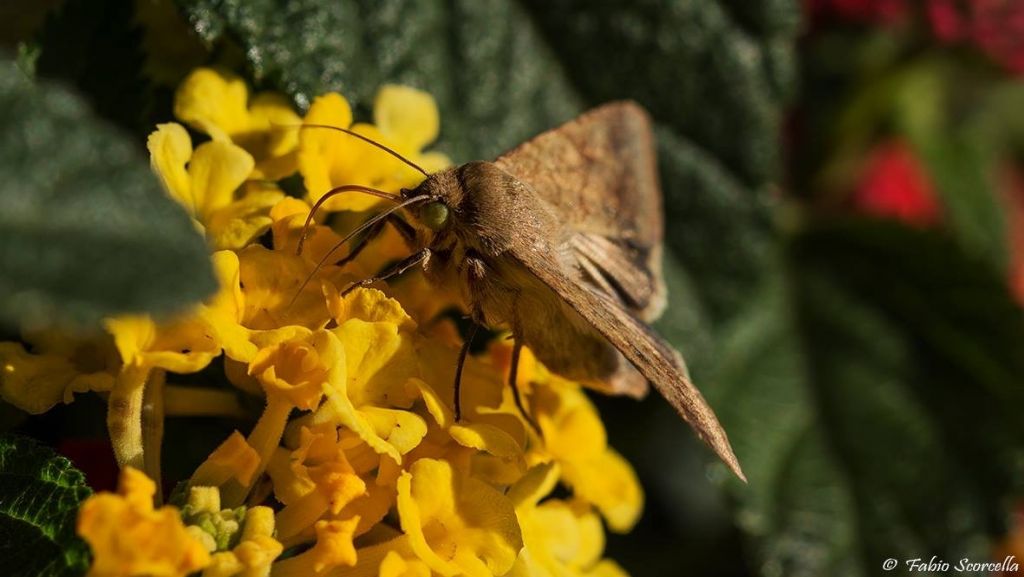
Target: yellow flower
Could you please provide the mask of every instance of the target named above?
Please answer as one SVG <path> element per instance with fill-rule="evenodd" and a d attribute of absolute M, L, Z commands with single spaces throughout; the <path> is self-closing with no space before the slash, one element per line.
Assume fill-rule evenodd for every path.
<path fill-rule="evenodd" d="M 149 369 L 158 368 L 181 374 L 193 373 L 205 368 L 220 352 L 220 347 L 206 323 L 197 317 L 184 317 L 160 326 L 150 317 L 143 315 L 128 315 L 107 320 L 105 324 L 112 336 L 125 368 Z"/>
<path fill-rule="evenodd" d="M 627 461 L 607 444 L 607 436 L 599 415 L 579 384 L 569 382 L 549 374 L 524 350 L 522 365 L 535 372 L 538 381 L 546 381 L 545 386 L 532 387 L 531 408 L 542 433 L 543 446 L 534 453 L 535 460 L 553 459 L 562 466 L 562 480 L 572 488 L 576 496 L 596 506 L 607 522 L 610 529 L 617 532 L 628 532 L 635 524 L 643 509 L 643 492 L 635 473 Z"/>
<path fill-rule="evenodd" d="M 500 492 L 489 485 L 473 478 L 459 476 L 448 462 L 422 458 L 413 464 L 409 472 L 403 473 L 398 482 L 398 509 L 403 531 L 408 535 L 410 544 L 416 555 L 434 571 L 445 576 L 490 577 L 503 574 L 511 568 L 523 543 L 512 502 Z"/>
<path fill-rule="evenodd" d="M 289 415 L 293 409 L 310 411 L 317 407 L 329 383 L 337 381 L 342 371 L 343 351 L 333 334 L 325 330 L 319 330 L 269 346 L 259 351 L 249 365 L 249 374 L 257 378 L 262 385 L 267 398 L 266 408 L 248 437 L 248 444 L 259 454 L 260 464 L 254 476 L 262 474 L 275 450 L 279 446 Z M 240 504 L 251 487 L 251 481 L 245 484 L 232 484 L 222 489 L 226 504 L 233 506 Z"/>
<path fill-rule="evenodd" d="M 243 270 L 238 255 L 231 251 L 219 251 L 213 254 L 212 261 L 220 286 L 218 293 L 200 308 L 200 315 L 210 328 L 229 359 L 249 363 L 260 349 L 293 338 L 309 334 L 306 326 L 283 324 L 279 328 L 265 318 L 277 316 L 277 312 L 269 307 L 283 306 L 276 303 L 270 304 L 270 295 L 275 294 L 275 288 L 265 285 L 275 282 L 270 275 L 250 265 L 249 259 L 257 260 L 266 253 L 265 249 L 255 247 L 251 250 L 243 250 L 241 254 L 246 255 L 245 279 L 248 291 L 242 290 Z M 317 316 L 327 319 L 326 308 L 321 301 L 319 308 L 304 297 L 300 306 L 309 311 L 321 311 Z M 258 328 L 249 328 L 248 323 L 255 324 Z M 280 316 L 292 317 L 287 311 Z M 324 320 L 309 324 L 323 324 Z M 247 291 L 253 298 L 247 299 Z"/>
<path fill-rule="evenodd" d="M 219 487 L 232 478 L 245 487 L 251 484 L 260 465 L 260 456 L 238 431 L 234 431 L 197 469 L 190 480 L 192 486 L 202 486 Z"/>
<path fill-rule="evenodd" d="M 560 472 L 557 464 L 549 463 L 533 468 L 509 489 L 508 496 L 513 501 L 522 531 L 525 545 L 509 575 L 511 577 L 593 577 L 600 575 L 627 577 L 625 572 L 609 561 L 601 559 L 604 546 L 604 535 L 601 521 L 588 505 L 580 501 L 567 502 L 554 499 L 541 502 L 556 486 Z"/>
<path fill-rule="evenodd" d="M 230 551 L 223 551 L 214 554 L 208 567 L 204 571 L 201 577 L 267 577 L 271 572 L 271 566 L 274 561 L 283 552 L 283 546 L 273 536 L 275 530 L 273 510 L 268 507 L 258 506 L 250 508 L 246 513 L 239 543 Z"/>
<path fill-rule="evenodd" d="M 122 470 L 118 494 L 102 492 L 87 499 L 79 511 L 77 531 L 90 545 L 94 558 L 88 577 L 130 577 L 134 576 L 181 577 L 205 567 L 210 561 L 208 552 L 185 528 L 177 509 L 167 506 L 154 510 L 152 500 L 156 488 L 154 483 L 139 471 L 129 467 Z"/>
<path fill-rule="evenodd" d="M 206 68 L 199 68 L 189 75 L 179 87 L 175 95 L 174 112 L 176 117 L 198 130 L 210 135 L 214 141 L 231 142 L 243 148 L 255 158 L 256 164 L 252 179 L 277 180 L 296 172 L 295 150 L 298 140 L 296 127 L 301 121 L 285 97 L 274 93 L 259 93 L 249 101 L 247 86 L 242 79 L 228 72 Z"/>
<path fill-rule="evenodd" d="M 74 394 L 90 391 L 109 391 L 113 386 L 119 362 L 111 340 L 104 335 L 93 338 L 77 338 L 68 336 L 56 331 L 48 331 L 44 333 L 26 334 L 23 338 L 33 345 L 35 354 L 27 352 L 22 344 L 11 342 L 0 342 L 0 397 L 18 408 L 33 414 L 43 413 L 59 402 L 71 403 Z"/>
<path fill-rule="evenodd" d="M 294 557 L 279 562 L 274 566 L 273 577 L 320 577 L 336 567 L 356 565 L 357 554 L 352 541 L 354 532 L 358 524 L 358 518 L 344 521 L 318 521 L 315 525 L 317 540 L 312 548 Z"/>
<path fill-rule="evenodd" d="M 147 141 L 152 167 L 161 179 L 168 194 L 182 205 L 202 227 L 210 244 L 216 249 L 238 249 L 250 243 L 271 226 L 269 211 L 285 195 L 271 185 L 249 186 L 241 196 L 236 195 L 253 172 L 254 160 L 247 151 L 227 140 L 216 140 L 202 144 L 193 151 L 191 139 L 183 127 L 175 123 L 160 124 Z"/>
<path fill-rule="evenodd" d="M 305 529 L 329 512 L 336 517 L 351 502 L 366 493 L 366 484 L 354 471 L 341 448 L 336 443 L 337 432 L 332 425 L 329 429 L 322 427 L 315 433 L 304 427 L 302 442 L 299 449 L 294 452 L 290 471 L 303 486 L 294 492 L 302 491 L 301 495 L 282 493 L 280 499 L 287 504 L 278 514 L 278 527 L 281 540 L 290 544 L 293 538 L 299 536 Z M 326 455 L 310 454 L 317 442 L 329 445 Z M 275 486 L 287 490 L 284 475 L 271 475 Z"/>
<path fill-rule="evenodd" d="M 374 118 L 377 125 L 354 123 L 350 105 L 341 94 L 332 93 L 316 98 L 302 123 L 348 128 L 401 154 L 430 173 L 450 165 L 449 159 L 439 152 L 422 153 L 423 148 L 436 139 L 439 129 L 439 114 L 433 98 L 426 93 L 408 87 L 390 85 L 380 88 L 374 102 Z M 298 159 L 299 169 L 304 178 L 310 202 L 315 202 L 327 191 L 340 185 L 358 184 L 396 193 L 401 187 L 413 187 L 424 179 L 423 175 L 382 150 L 351 136 L 327 129 L 307 128 L 300 134 Z M 325 204 L 325 209 L 335 211 L 341 210 L 362 211 L 376 205 L 379 199 L 366 195 L 350 193 L 333 198 Z"/>
<path fill-rule="evenodd" d="M 336 311 L 365 317 L 335 318 L 339 326 L 331 331 L 343 346 L 345 361 L 344 376 L 337 381 L 333 381 L 324 404 L 314 417 L 314 423 L 337 423 L 350 428 L 378 453 L 387 455 L 400 464 L 403 455 L 419 444 L 427 429 L 425 419 L 407 409 L 415 400 L 415 391 L 406 385 L 419 374 L 409 331 L 415 325 L 398 304 L 391 301 L 381 292 L 371 289 L 358 289 L 331 306 Z"/>

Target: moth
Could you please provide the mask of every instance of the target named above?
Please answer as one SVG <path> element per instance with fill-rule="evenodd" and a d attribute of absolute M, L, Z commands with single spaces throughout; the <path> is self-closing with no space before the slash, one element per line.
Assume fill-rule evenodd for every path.
<path fill-rule="evenodd" d="M 661 271 L 663 215 L 651 121 L 639 104 L 623 101 L 602 105 L 501 155 L 492 162 L 472 162 L 430 174 L 396 152 L 349 130 L 308 123 L 301 128 L 334 128 L 381 148 L 426 175 L 424 182 L 397 195 L 351 184 L 328 191 L 311 211 L 306 227 L 324 201 L 337 194 L 356 191 L 389 199 L 397 204 L 366 222 L 338 243 L 339 247 L 363 231 L 369 231 L 344 260 L 352 258 L 387 223 L 392 223 L 415 250 L 413 254 L 378 276 L 361 281 L 347 290 L 392 277 L 418 265 L 432 284 L 457 284 L 475 325 L 508 328 L 514 343 L 509 381 L 520 409 L 526 414 L 515 385 L 521 347 L 527 345 L 539 361 L 555 373 L 614 394 L 644 396 L 649 381 L 737 476 L 745 478 L 725 433 L 715 415 L 689 377 L 683 358 L 648 326 L 666 307 L 666 290 Z M 458 419 L 461 371 L 474 331 L 466 338 L 456 373 L 456 414 Z M 412 216 L 410 223 L 394 214 L 401 208 Z"/>

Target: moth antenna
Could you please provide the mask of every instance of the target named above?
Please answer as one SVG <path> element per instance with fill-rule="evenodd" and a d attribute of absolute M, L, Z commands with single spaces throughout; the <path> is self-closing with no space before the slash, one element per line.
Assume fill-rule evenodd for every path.
<path fill-rule="evenodd" d="M 365 136 L 351 130 L 331 125 L 317 124 L 301 124 L 299 125 L 277 125 L 283 128 L 297 128 L 301 129 L 312 128 L 317 128 L 333 130 L 344 133 L 363 141 L 384 151 L 421 173 L 426 177 L 431 176 L 424 169 L 396 151 L 387 146 Z"/>
<path fill-rule="evenodd" d="M 397 203 L 399 196 L 376 189 L 359 185 L 343 185 L 332 189 L 326 192 L 312 207 L 303 226 L 296 250 L 296 255 L 301 255 L 312 222 L 316 214 L 325 202 L 332 197 L 345 192 L 361 192 L 373 196 L 390 200 Z"/>
<path fill-rule="evenodd" d="M 334 252 L 350 240 L 350 239 L 401 209 L 420 202 L 431 199 L 432 195 L 420 195 L 407 200 L 395 206 L 390 208 L 366 221 L 335 244 L 318 262 L 314 268 L 304 280 L 289 303 L 288 307 L 290 308 L 304 289 L 315 275 L 323 266 Z"/>

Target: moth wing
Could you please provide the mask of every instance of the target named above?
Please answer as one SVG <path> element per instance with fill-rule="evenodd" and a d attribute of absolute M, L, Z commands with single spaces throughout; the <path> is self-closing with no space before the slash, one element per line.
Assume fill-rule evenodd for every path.
<path fill-rule="evenodd" d="M 663 219 L 653 134 L 649 117 L 642 107 L 630 100 L 600 106 L 559 127 L 546 132 L 505 153 L 493 162 L 502 169 L 527 184 L 563 218 L 566 229 L 577 236 L 570 245 L 577 258 L 591 264 L 603 278 L 595 281 L 607 280 L 625 306 L 645 320 L 656 319 L 665 305 L 665 290 L 661 268 L 661 245 L 663 234 Z"/>
<path fill-rule="evenodd" d="M 554 252 L 525 254 L 530 249 L 525 245 L 518 245 L 511 248 L 512 256 L 527 270 L 554 292 L 626 357 L 658 390 L 697 434 L 729 467 L 740 479 L 746 480 L 726 434 L 713 411 L 700 392 L 690 380 L 684 360 L 674 349 L 613 298 L 581 280 L 575 280 L 565 273 Z"/>

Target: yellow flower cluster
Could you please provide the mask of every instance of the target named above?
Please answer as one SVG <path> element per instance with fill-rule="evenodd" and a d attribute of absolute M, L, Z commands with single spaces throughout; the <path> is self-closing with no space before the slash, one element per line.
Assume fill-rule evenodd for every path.
<path fill-rule="evenodd" d="M 433 172 L 450 163 L 441 153 L 423 151 L 439 134 L 439 114 L 431 96 L 408 87 L 384 86 L 373 103 L 374 124 L 355 123 L 346 99 L 336 92 L 318 97 L 302 118 L 279 95 L 250 93 L 242 80 L 223 72 L 199 68 L 184 81 L 176 94 L 175 115 L 190 128 L 210 138 L 195 146 L 185 125 L 161 124 L 148 140 L 153 166 L 169 194 L 187 210 L 208 242 L 220 292 L 178 318 L 162 321 L 139 315 L 108 320 L 104 337 L 73 338 L 52 334 L 24 335 L 32 351 L 14 343 L 0 343 L 3 398 L 27 410 L 39 413 L 79 392 L 94 391 L 108 395 L 108 425 L 119 462 L 159 478 L 159 449 L 164 411 L 180 414 L 237 414 L 239 406 L 219 392 L 165 384 L 165 373 L 186 374 L 206 369 L 213 359 L 223 354 L 224 378 L 241 392 L 265 398 L 265 410 L 248 434 L 232 433 L 190 478 L 191 497 L 181 513 L 151 507 L 155 486 L 133 468 L 124 469 L 121 495 L 99 494 L 82 508 L 78 531 L 93 547 L 93 577 L 182 576 L 201 569 L 203 577 L 447 576 L 622 576 L 624 570 L 603 557 L 604 530 L 629 531 L 641 512 L 643 496 L 631 466 L 608 446 L 603 424 L 579 385 L 549 373 L 524 349 L 517 379 L 536 429 L 517 408 L 507 381 L 512 347 L 502 338 L 466 362 L 463 374 L 461 420 L 454 418 L 454 379 L 462 340 L 454 324 L 439 312 L 456 302 L 413 273 L 378 290 L 360 288 L 342 296 L 338 290 L 373 274 L 410 250 L 396 233 L 385 234 L 349 263 L 317 267 L 317 263 L 341 238 L 323 219 L 314 225 L 301 256 L 295 250 L 311 205 L 332 187 L 355 183 L 389 191 L 415 186 L 423 176 L 378 149 L 338 131 L 297 127 L 303 123 L 344 127 L 382 143 Z M 352 223 L 378 199 L 353 193 L 332 198 L 324 208 L 338 213 L 333 222 Z M 300 172 L 309 195 L 301 199 L 284 194 L 275 180 Z M 567 489 L 560 498 L 551 495 L 560 482 Z"/>

